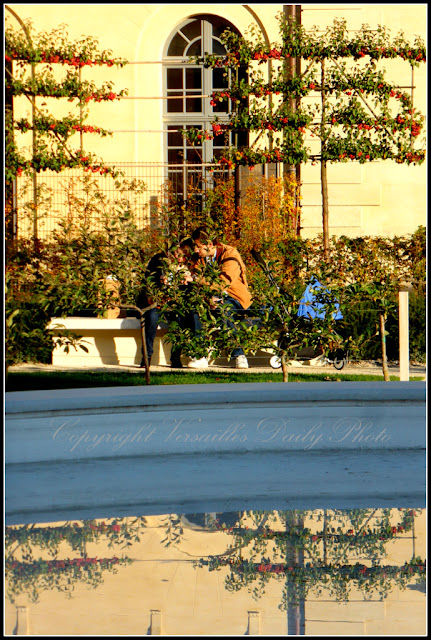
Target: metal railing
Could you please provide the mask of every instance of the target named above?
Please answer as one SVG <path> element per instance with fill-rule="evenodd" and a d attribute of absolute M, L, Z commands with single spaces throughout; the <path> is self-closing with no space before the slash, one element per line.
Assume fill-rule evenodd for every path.
<path fill-rule="evenodd" d="M 161 209 L 168 201 L 171 205 L 180 207 L 188 204 L 189 199 L 193 197 L 195 205 L 213 187 L 215 178 L 225 178 L 230 174 L 219 165 L 210 164 L 123 163 L 105 163 L 109 166 L 114 166 L 124 175 L 120 178 L 114 178 L 109 174 L 87 173 L 80 169 L 72 169 L 58 173 L 46 171 L 38 176 L 36 204 L 34 200 L 33 182 L 23 177 L 17 179 L 14 216 L 15 220 L 15 232 L 18 237 L 36 238 L 40 240 L 47 240 L 51 238 L 61 222 L 86 222 L 94 230 L 101 230 L 103 216 L 116 215 L 121 208 L 132 212 L 135 224 L 140 228 L 156 223 L 160 216 Z"/>

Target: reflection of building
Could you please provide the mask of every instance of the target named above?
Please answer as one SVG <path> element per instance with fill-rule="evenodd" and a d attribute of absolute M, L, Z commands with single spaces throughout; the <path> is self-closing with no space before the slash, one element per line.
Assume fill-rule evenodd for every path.
<path fill-rule="evenodd" d="M 178 545 L 165 546 L 170 534 L 167 516 L 146 517 L 146 528 L 142 531 L 140 544 L 135 542 L 123 552 L 135 561 L 131 565 L 119 568 L 117 575 L 106 573 L 103 584 L 94 590 L 82 583 L 76 586 L 71 599 L 56 591 L 42 592 L 38 603 L 32 604 L 23 596 L 19 596 L 14 604 L 6 602 L 6 635 L 12 634 L 17 625 L 20 635 L 159 635 L 286 635 L 286 613 L 279 610 L 281 586 L 276 580 L 269 581 L 264 596 L 254 601 L 246 589 L 232 593 L 225 589 L 226 566 L 213 572 L 193 567 L 193 560 L 225 552 L 230 540 L 227 533 L 186 525 Z M 425 633 L 426 598 L 422 587 L 411 583 L 404 592 L 395 588 L 383 602 L 374 597 L 366 601 L 362 593 L 352 591 L 349 602 L 338 604 L 323 597 L 315 598 L 310 594 L 305 604 L 305 635 L 421 635 Z M 400 534 L 386 545 L 387 555 L 384 564 L 401 565 L 413 555 L 425 558 L 426 547 L 425 536 L 426 515 L 424 510 L 415 520 L 414 539 L 411 533 Z M 91 557 L 105 557 L 120 554 L 119 548 L 100 543 L 87 543 L 86 553 Z"/>
<path fill-rule="evenodd" d="M 407 39 L 413 42 L 416 35 L 426 35 L 426 4 L 315 4 L 293 5 L 261 4 L 251 5 L 229 4 L 81 4 L 78 8 L 72 4 L 47 4 L 10 4 L 22 20 L 31 19 L 36 32 L 48 32 L 64 23 L 72 40 L 81 38 L 83 32 L 98 39 L 101 49 L 112 49 L 114 57 L 127 59 L 130 63 L 122 69 L 89 67 L 82 68 L 82 80 L 93 80 L 99 85 L 107 81 L 114 81 L 114 90 L 128 89 L 128 96 L 118 101 L 92 104 L 89 124 L 114 131 L 114 138 L 100 138 L 90 133 L 82 133 L 84 147 L 92 150 L 106 161 L 123 168 L 129 176 L 143 179 L 147 185 L 146 213 L 152 210 L 164 178 L 172 178 L 179 199 L 183 198 L 185 188 L 183 162 L 191 163 L 191 170 L 197 180 L 196 164 L 220 156 L 222 150 L 219 139 L 202 141 L 197 148 L 189 147 L 178 133 L 178 127 L 208 127 L 216 115 L 222 120 L 226 116 L 227 100 L 211 105 L 211 91 L 224 89 L 228 80 L 217 69 L 213 71 L 184 63 L 185 57 L 203 52 L 221 53 L 219 35 L 227 25 L 244 35 L 252 25 L 265 43 L 279 41 L 276 13 L 295 8 L 305 28 L 311 30 L 315 24 L 323 31 L 335 18 L 347 20 L 348 29 L 353 32 L 367 23 L 373 30 L 380 24 L 390 28 L 392 38 L 402 29 Z M 363 235 L 387 235 L 409 233 L 425 222 L 426 182 L 426 167 L 409 167 L 390 162 L 375 162 L 368 164 L 350 163 L 329 166 L 330 216 L 330 234 Z M 301 166 L 303 235 L 314 235 L 321 230 L 321 206 L 319 166 Z M 412 72 L 409 63 L 385 61 L 389 80 L 413 93 L 415 106 L 424 113 L 426 108 L 426 72 L 424 64 Z M 26 115 L 30 108 L 24 97 L 14 100 L 16 116 Z M 60 101 L 47 99 L 57 118 L 62 116 Z M 52 223 L 41 220 L 41 231 L 52 229 Z M 318 149 L 316 139 L 309 139 L 312 154 Z M 48 184 L 58 190 L 59 178 L 53 177 Z M 20 28 L 6 10 L 7 22 Z M 31 142 L 28 133 L 23 136 L 25 146 Z M 66 114 L 73 108 L 66 101 Z"/>

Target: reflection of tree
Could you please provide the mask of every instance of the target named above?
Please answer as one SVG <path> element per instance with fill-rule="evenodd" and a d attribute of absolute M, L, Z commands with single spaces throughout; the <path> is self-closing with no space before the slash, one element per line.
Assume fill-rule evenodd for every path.
<path fill-rule="evenodd" d="M 12 603 L 20 593 L 27 593 L 30 600 L 36 602 L 41 591 L 55 589 L 63 592 L 70 597 L 76 583 L 84 583 L 94 588 L 103 582 L 103 573 L 107 571 L 116 572 L 119 565 L 129 564 L 133 561 L 126 556 L 105 558 L 89 557 L 87 553 L 87 545 L 91 543 L 108 542 L 108 548 L 126 548 L 140 540 L 139 535 L 145 526 L 145 517 L 131 519 L 127 518 L 116 519 L 108 523 L 89 520 L 78 523 L 67 523 L 57 526 L 43 526 L 30 525 L 14 527 L 6 527 L 5 536 L 7 595 Z M 64 545 L 79 554 L 76 558 L 64 558 Z M 38 550 L 39 557 L 35 557 Z"/>
<path fill-rule="evenodd" d="M 165 527 L 165 537 L 162 541 L 165 547 L 174 546 L 178 546 L 182 540 L 182 536 L 184 532 L 184 525 L 182 516 L 175 514 L 167 514 L 163 519 L 163 523 Z"/>
<path fill-rule="evenodd" d="M 268 583 L 273 579 L 283 584 L 280 609 L 288 612 L 288 635 L 304 634 L 304 602 L 311 591 L 317 596 L 325 592 L 339 602 L 348 600 L 353 587 L 360 590 L 366 598 L 376 595 L 384 599 L 395 586 L 404 589 L 414 577 L 418 582 L 425 578 L 425 562 L 415 557 L 401 566 L 386 565 L 381 562 L 387 554 L 386 547 L 387 543 L 403 533 L 412 531 L 416 512 L 409 509 L 399 510 L 358 509 L 311 512 L 293 511 L 280 511 L 274 512 L 252 511 L 240 513 L 236 527 L 218 523 L 217 527 L 234 537 L 226 552 L 197 561 L 196 566 L 206 566 L 211 571 L 226 567 L 230 570 L 225 581 L 226 590 L 237 591 L 246 586 L 256 599 L 263 594 Z"/>

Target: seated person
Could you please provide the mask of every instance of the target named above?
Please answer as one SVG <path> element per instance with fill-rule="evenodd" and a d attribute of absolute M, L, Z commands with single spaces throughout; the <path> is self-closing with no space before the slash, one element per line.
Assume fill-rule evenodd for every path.
<path fill-rule="evenodd" d="M 184 240 L 177 246 L 166 252 L 160 252 L 154 255 L 148 263 L 145 273 L 145 280 L 149 279 L 153 284 L 155 289 L 161 291 L 165 285 L 169 283 L 173 271 L 181 270 L 184 274 L 184 284 L 192 281 L 191 273 L 187 267 L 187 264 L 191 257 L 194 245 L 190 240 Z M 160 317 L 160 306 L 147 310 L 144 315 L 145 331 L 145 336 L 148 362 L 150 366 L 154 348 L 154 344 Z M 137 300 L 137 306 L 142 309 L 149 306 L 156 301 L 149 293 L 148 288 L 144 286 Z M 181 352 L 173 348 L 171 352 L 171 366 L 174 368 L 182 368 Z M 174 319 L 178 321 L 180 325 L 189 326 L 192 319 L 177 315 Z M 145 361 L 142 349 L 142 360 L 140 366 L 145 368 Z"/>
<path fill-rule="evenodd" d="M 235 328 L 234 319 L 237 311 L 241 311 L 249 308 L 252 300 L 247 281 L 245 264 L 236 248 L 221 243 L 212 238 L 208 230 L 204 227 L 199 227 L 192 233 L 195 249 L 199 255 L 202 262 L 206 260 L 216 262 L 220 269 L 220 280 L 226 284 L 220 294 L 213 297 L 213 303 L 217 306 L 224 304 L 227 311 L 226 327 Z M 248 368 L 248 361 L 240 345 L 230 353 L 235 367 L 241 369 Z M 189 363 L 190 368 L 204 368 L 208 366 L 207 358 L 203 358 L 197 361 Z"/>

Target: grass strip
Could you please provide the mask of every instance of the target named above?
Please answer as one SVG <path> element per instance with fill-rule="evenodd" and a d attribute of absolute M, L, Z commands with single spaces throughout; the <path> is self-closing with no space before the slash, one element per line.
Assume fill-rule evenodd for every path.
<path fill-rule="evenodd" d="M 93 372 L 87 371 L 85 372 L 9 372 L 5 385 L 5 392 L 36 390 L 43 390 L 98 387 L 136 386 L 146 385 L 144 373 Z M 281 382 L 283 376 L 279 373 L 263 373 L 209 372 L 205 371 L 199 372 L 155 372 L 151 374 L 151 385 L 179 385 L 183 384 L 240 383 Z M 289 383 L 300 382 L 328 382 L 351 381 L 382 381 L 384 376 L 372 375 L 337 374 L 317 373 L 289 373 Z M 391 376 L 391 380 L 399 380 L 399 377 Z M 420 380 L 420 378 L 413 378 L 410 380 Z"/>

